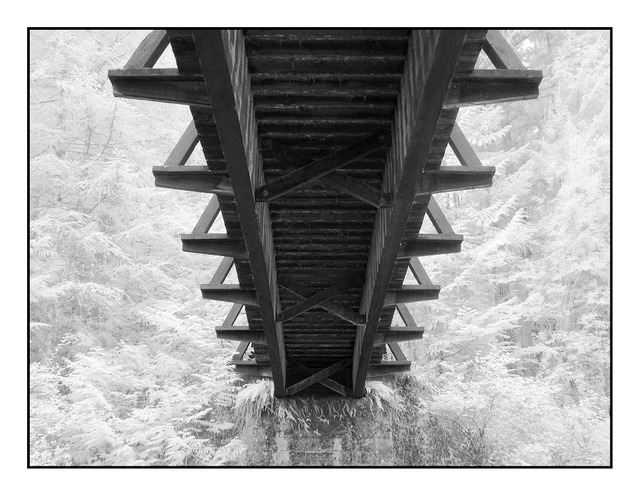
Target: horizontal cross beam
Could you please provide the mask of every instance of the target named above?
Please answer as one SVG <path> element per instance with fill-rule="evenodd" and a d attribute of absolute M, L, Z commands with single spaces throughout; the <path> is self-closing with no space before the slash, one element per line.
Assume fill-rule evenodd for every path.
<path fill-rule="evenodd" d="M 375 344 L 382 344 L 400 342 L 418 340 L 422 339 L 425 329 L 424 327 L 392 327 L 385 331 L 378 331 L 376 335 Z"/>
<path fill-rule="evenodd" d="M 210 106 L 202 76 L 198 74 L 181 74 L 175 69 L 126 69 L 122 70 L 110 70 L 108 74 L 112 84 L 115 96 L 120 97 L 206 107 Z M 542 78 L 542 71 L 493 69 L 495 70 L 477 70 L 467 74 L 457 74 L 452 83 L 450 92 L 442 108 L 451 109 L 466 106 L 524 100 L 537 97 L 539 84 Z M 344 100 L 343 104 L 348 105 L 353 95 L 342 90 L 340 94 Z M 310 96 L 301 93 L 298 98 L 302 105 Z M 300 87 L 309 88 L 307 84 L 299 84 Z M 318 86 L 318 92 L 322 94 Z"/>
<path fill-rule="evenodd" d="M 385 361 L 374 365 L 370 365 L 367 371 L 367 378 L 376 378 L 399 373 L 408 372 L 411 370 L 411 361 Z"/>
<path fill-rule="evenodd" d="M 434 300 L 439 298 L 440 286 L 438 285 L 405 285 L 396 291 L 390 291 L 385 298 L 384 302 L 384 306 L 394 306 L 400 303 L 410 303 L 414 302 Z"/>
<path fill-rule="evenodd" d="M 249 326 L 227 326 L 223 325 L 215 327 L 216 334 L 219 339 L 223 339 L 231 341 L 245 341 L 258 344 L 266 344 L 266 339 L 262 331 L 252 331 Z"/>
<path fill-rule="evenodd" d="M 385 135 L 377 134 L 364 140 L 360 141 L 297 169 L 259 188 L 256 194 L 257 201 L 271 201 L 306 184 L 313 182 L 334 171 L 385 146 L 388 141 Z"/>
<path fill-rule="evenodd" d="M 247 360 L 235 359 L 231 361 L 231 365 L 235 366 L 235 369 L 237 373 L 245 375 L 252 376 L 267 378 L 273 378 L 273 372 L 271 367 L 267 365 L 262 365 L 252 360 Z"/>
<path fill-rule="evenodd" d="M 207 166 L 155 166 L 152 170 L 155 180 L 155 186 L 171 189 L 214 194 L 221 196 L 234 196 L 234 192 L 231 185 L 229 178 L 211 173 Z"/>
<path fill-rule="evenodd" d="M 259 307 L 255 291 L 247 290 L 242 289 L 239 285 L 221 284 L 203 284 L 201 287 L 202 297 L 205 299 L 237 303 L 254 307 Z"/>
<path fill-rule="evenodd" d="M 348 289 L 362 283 L 362 279 L 354 275 L 349 275 L 330 287 L 315 294 L 293 305 L 282 311 L 278 318 L 281 323 L 291 319 L 304 312 L 317 306 L 338 295 Z"/>
<path fill-rule="evenodd" d="M 421 179 L 417 195 L 429 195 L 437 193 L 490 187 L 495 173 L 495 167 L 489 167 L 443 166 L 438 169 L 426 171 Z"/>
<path fill-rule="evenodd" d="M 460 235 L 426 234 L 419 234 L 417 238 L 406 241 L 401 245 L 397 258 L 400 259 L 427 256 L 445 254 L 457 253 L 461 251 L 461 245 L 464 237 Z"/>
<path fill-rule="evenodd" d="M 242 259 L 248 259 L 247 251 L 243 241 L 236 239 L 230 239 L 227 234 L 211 233 L 194 233 L 190 234 L 180 234 L 183 251 L 187 252 L 214 255 Z"/>

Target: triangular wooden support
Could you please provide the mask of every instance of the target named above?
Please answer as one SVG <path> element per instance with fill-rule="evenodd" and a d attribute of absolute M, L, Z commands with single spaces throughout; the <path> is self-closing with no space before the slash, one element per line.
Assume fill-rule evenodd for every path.
<path fill-rule="evenodd" d="M 190 157 L 199 141 L 198 133 L 194 121 L 192 120 L 165 162 L 164 166 L 184 166 Z"/>
<path fill-rule="evenodd" d="M 208 233 L 220 212 L 220 205 L 217 196 L 213 195 L 207 206 L 201 215 L 197 223 L 192 232 L 192 234 L 203 234 Z"/>
<path fill-rule="evenodd" d="M 498 30 L 488 30 L 483 48 L 485 53 L 497 69 L 527 70 L 522 63 L 510 45 Z"/>
<path fill-rule="evenodd" d="M 340 394 L 346 397 L 351 396 L 351 390 L 340 384 L 338 382 L 328 378 L 324 378 L 317 381 L 320 384 L 331 390 Z M 297 362 L 291 361 L 291 365 L 298 370 L 303 373 L 309 376 L 313 376 L 313 371 L 305 366 Z"/>
<path fill-rule="evenodd" d="M 168 45 L 169 41 L 166 30 L 155 30 L 146 36 L 125 65 L 125 69 L 142 68 L 152 68 L 163 53 Z"/>

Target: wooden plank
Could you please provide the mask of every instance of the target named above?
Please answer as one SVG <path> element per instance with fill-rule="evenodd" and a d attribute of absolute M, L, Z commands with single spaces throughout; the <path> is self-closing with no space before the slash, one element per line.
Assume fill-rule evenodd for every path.
<path fill-rule="evenodd" d="M 479 158 L 478 158 L 471 145 L 462 131 L 456 123 L 453 127 L 449 140 L 449 144 L 460 162 L 464 166 L 473 166 L 478 167 L 483 166 Z"/>
<path fill-rule="evenodd" d="M 246 248 L 242 240 L 232 239 L 225 233 L 197 233 L 195 234 L 181 234 L 182 247 L 183 251 L 187 252 L 221 256 L 242 259 L 248 259 L 248 254 Z"/>
<path fill-rule="evenodd" d="M 426 171 L 421 179 L 417 195 L 429 195 L 438 193 L 465 190 L 490 187 L 495 173 L 495 167 L 442 166 L 441 169 Z"/>
<path fill-rule="evenodd" d="M 410 259 L 409 268 L 413 274 L 418 284 L 432 285 L 432 282 L 428 276 L 419 258 L 415 257 Z"/>
<path fill-rule="evenodd" d="M 155 166 L 152 170 L 155 180 L 155 185 L 158 187 L 188 191 L 215 194 L 221 196 L 233 196 L 234 194 L 229 178 L 222 176 L 213 174 L 207 166 Z"/>
<path fill-rule="evenodd" d="M 210 105 L 203 76 L 198 74 L 180 74 L 177 69 L 117 69 L 108 71 L 108 76 L 112 85 L 114 96 L 118 97 L 194 106 L 210 107 Z"/>
<path fill-rule="evenodd" d="M 282 325 L 276 323 L 275 317 L 280 308 L 273 244 L 268 204 L 257 205 L 254 198 L 255 190 L 264 183 L 264 173 L 262 169 L 262 160 L 258 147 L 257 123 L 254 114 L 247 60 L 241 30 L 194 30 L 192 34 L 206 85 L 207 92 L 234 192 L 235 201 L 252 272 L 273 376 L 275 397 L 283 397 L 286 393 L 286 357 Z"/>
<path fill-rule="evenodd" d="M 342 395 L 343 396 L 347 397 L 351 395 L 351 390 L 340 384 L 338 382 L 328 378 L 317 381 L 321 384 L 329 389 Z M 313 374 L 313 371 L 307 367 L 297 362 L 292 361 L 292 365 L 297 369 L 306 374 L 310 376 Z"/>
<path fill-rule="evenodd" d="M 431 195 L 428 202 L 426 212 L 438 233 L 450 235 L 454 235 L 455 233 L 435 199 Z"/>
<path fill-rule="evenodd" d="M 224 257 L 220 262 L 209 284 L 223 284 L 232 267 L 234 263 L 233 259 L 229 257 Z"/>
<path fill-rule="evenodd" d="M 498 30 L 488 30 L 483 48 L 485 53 L 497 69 L 502 69 L 525 70 L 526 68 L 514 51 L 510 45 Z"/>
<path fill-rule="evenodd" d="M 362 279 L 354 275 L 349 275 L 330 287 L 326 289 L 316 293 L 300 302 L 282 311 L 277 320 L 281 322 L 285 322 L 308 310 L 317 306 L 338 295 L 348 289 L 362 283 Z"/>
<path fill-rule="evenodd" d="M 134 68 L 140 68 L 153 67 L 168 45 L 169 41 L 166 30 L 154 30 L 146 36 L 125 65 L 125 69 Z"/>
<path fill-rule="evenodd" d="M 375 344 L 387 344 L 399 342 L 418 340 L 422 339 L 425 329 L 424 327 L 392 327 L 388 330 L 384 331 L 379 331 L 376 335 Z"/>
<path fill-rule="evenodd" d="M 346 321 L 355 325 L 359 325 L 364 324 L 365 320 L 364 315 L 355 312 L 337 303 L 326 301 L 318 305 L 318 307 L 323 309 L 332 314 Z M 280 287 L 288 292 L 301 298 L 307 298 L 313 295 L 313 294 L 300 285 L 292 282 L 288 281 L 286 286 L 282 285 Z"/>
<path fill-rule="evenodd" d="M 291 386 L 286 388 L 286 395 L 292 395 L 300 391 L 307 388 L 323 379 L 325 379 L 339 371 L 351 365 L 352 359 L 348 358 L 338 362 L 320 371 L 315 373 Z"/>
<path fill-rule="evenodd" d="M 398 100 L 392 147 L 386 167 L 392 169 L 384 172 L 388 182 L 382 191 L 393 191 L 395 195 L 393 208 L 378 210 L 360 311 L 368 316 L 366 326 L 359 328 L 354 348 L 353 393 L 355 397 L 363 397 L 365 390 L 365 384 L 376 334 L 407 222 L 442 110 L 467 34 L 466 30 L 436 30 L 430 31 L 414 30 L 410 40 L 402 83 L 402 91 Z"/>
<path fill-rule="evenodd" d="M 195 122 L 192 120 L 165 162 L 163 166 L 181 166 L 185 165 L 199 141 L 199 138 L 197 130 L 195 126 Z"/>
<path fill-rule="evenodd" d="M 387 142 L 386 136 L 382 134 L 377 134 L 306 165 L 257 189 L 256 197 L 258 201 L 271 201 L 301 186 L 312 182 L 336 170 L 385 146 Z"/>
<path fill-rule="evenodd" d="M 215 326 L 216 334 L 219 339 L 234 341 L 246 341 L 251 343 L 266 344 L 266 340 L 263 332 L 250 330 L 249 326 L 223 326 Z"/>
<path fill-rule="evenodd" d="M 398 253 L 398 259 L 445 254 L 457 253 L 461 251 L 461 245 L 464 237 L 460 235 L 424 234 L 419 234 L 417 238 L 406 241 L 404 241 Z"/>
<path fill-rule="evenodd" d="M 383 305 L 385 306 L 394 306 L 401 303 L 410 303 L 414 302 L 434 300 L 439 298 L 440 286 L 438 285 L 404 285 L 399 290 L 389 292 L 385 297 Z"/>
<path fill-rule="evenodd" d="M 239 303 L 248 306 L 259 307 L 259 306 L 255 291 L 242 289 L 239 285 L 221 284 L 203 284 L 201 286 L 202 298 L 207 299 L 235 303 Z"/>
<path fill-rule="evenodd" d="M 208 232 L 215 221 L 220 212 L 220 205 L 217 196 L 213 195 L 207 206 L 201 215 L 192 232 L 194 234 L 202 234 Z"/>

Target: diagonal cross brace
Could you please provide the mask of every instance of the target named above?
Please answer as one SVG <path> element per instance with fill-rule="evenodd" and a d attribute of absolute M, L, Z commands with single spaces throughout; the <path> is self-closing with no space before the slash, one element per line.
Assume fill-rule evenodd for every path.
<path fill-rule="evenodd" d="M 287 388 L 285 393 L 288 395 L 292 395 L 302 390 L 307 388 L 316 383 L 351 365 L 352 359 L 348 358 L 334 364 L 320 371 L 315 373 L 310 376 Z"/>

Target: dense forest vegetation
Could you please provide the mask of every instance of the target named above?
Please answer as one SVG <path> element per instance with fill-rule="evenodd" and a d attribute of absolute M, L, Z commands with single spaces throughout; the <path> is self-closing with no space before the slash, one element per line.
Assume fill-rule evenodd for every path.
<path fill-rule="evenodd" d="M 30 464 L 35 465 L 219 465 L 241 463 L 247 448 L 240 435 L 248 417 L 265 412 L 293 420 L 309 404 L 273 400 L 267 383 L 245 384 L 227 364 L 236 347 L 215 337 L 214 326 L 222 323 L 230 305 L 200 299 L 199 284 L 210 279 L 218 259 L 182 252 L 177 233 L 190 232 L 208 201 L 207 196 L 154 188 L 150 167 L 162 164 L 190 119 L 188 108 L 114 98 L 106 71 L 122 66 L 146 33 L 138 31 L 30 31 L 30 77 Z M 544 72 L 538 100 L 462 109 L 458 120 L 484 164 L 497 167 L 493 188 L 440 195 L 439 200 L 456 232 L 465 235 L 462 253 L 422 259 L 430 278 L 443 288 L 438 301 L 411 305 L 416 321 L 428 329 L 423 340 L 402 345 L 414 365 L 413 376 L 389 384 L 371 383 L 366 400 L 342 400 L 350 416 L 377 409 L 392 413 L 400 434 L 420 439 L 420 449 L 407 463 L 419 465 L 609 465 L 610 436 L 610 37 L 608 31 L 510 31 L 504 32 L 527 66 Z M 169 49 L 158 65 L 171 66 L 175 63 Z M 205 163 L 199 149 L 189 163 Z M 491 67 L 483 56 L 477 66 Z M 422 231 L 431 233 L 428 217 Z M 453 152 L 444 159 L 455 165 Z"/>

